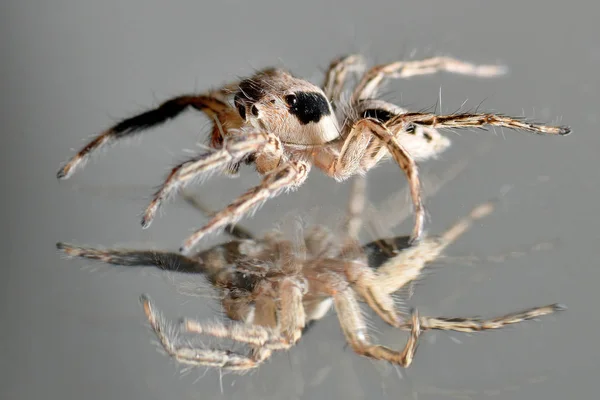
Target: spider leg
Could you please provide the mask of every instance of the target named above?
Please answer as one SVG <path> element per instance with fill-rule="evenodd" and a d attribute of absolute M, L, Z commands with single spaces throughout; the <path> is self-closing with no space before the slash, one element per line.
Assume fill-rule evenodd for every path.
<path fill-rule="evenodd" d="M 209 217 L 215 216 L 216 212 L 210 209 L 204 204 L 196 197 L 192 195 L 187 193 L 186 191 L 182 191 L 182 196 L 185 201 L 195 209 L 201 212 L 204 216 Z M 245 228 L 235 224 L 228 224 L 224 229 L 226 233 L 236 239 L 244 239 L 257 240 L 254 236 L 250 231 Z"/>
<path fill-rule="evenodd" d="M 271 298 L 263 296 L 253 301 L 255 310 L 252 319 L 251 324 L 247 323 L 242 323 L 224 324 L 220 322 L 205 323 L 191 319 L 184 319 L 181 324 L 184 331 L 188 333 L 201 334 L 228 339 L 251 345 L 255 348 L 262 348 L 270 350 L 284 350 L 290 348 L 292 344 L 281 334 L 281 330 L 277 326 L 277 307 L 275 303 Z M 291 312 L 293 310 L 285 310 Z"/>
<path fill-rule="evenodd" d="M 211 220 L 202 228 L 198 230 L 186 239 L 180 250 L 184 254 L 190 252 L 197 242 L 207 234 L 233 223 L 243 216 L 255 210 L 262 204 L 269 199 L 275 197 L 285 190 L 293 189 L 301 185 L 306 179 L 311 166 L 305 162 L 297 161 L 289 161 L 285 162 L 276 169 L 266 174 L 261 183 L 257 186 L 251 189 L 235 200 L 224 209 L 215 214 Z"/>
<path fill-rule="evenodd" d="M 170 332 L 169 326 L 163 321 L 161 316 L 155 309 L 149 298 L 143 294 L 140 300 L 149 323 L 164 349 L 169 355 L 181 363 L 192 365 L 213 367 L 237 371 L 244 371 L 256 367 L 267 359 L 272 353 L 268 351 L 252 351 L 249 355 L 245 355 L 226 350 L 208 349 L 196 348 L 191 345 L 185 344 L 177 344 L 176 339 L 174 334 Z"/>
<path fill-rule="evenodd" d="M 322 86 L 324 92 L 327 98 L 331 100 L 333 107 L 337 106 L 340 100 L 341 94 L 347 81 L 347 76 L 349 72 L 362 72 L 365 68 L 365 63 L 363 57 L 358 54 L 352 54 L 338 58 L 332 61 L 325 76 L 325 80 Z"/>
<path fill-rule="evenodd" d="M 327 174 L 341 181 L 349 176 L 362 172 L 359 168 L 361 162 L 370 157 L 366 152 L 373 137 L 380 141 L 386 146 L 388 151 L 406 175 L 409 184 L 415 215 L 415 223 L 411 237 L 413 241 L 417 241 L 422 237 L 425 214 L 425 210 L 422 202 L 420 182 L 417 165 L 413 158 L 404 148 L 397 137 L 378 121 L 371 118 L 364 118 L 355 123 L 345 140 L 338 156 L 331 159 L 329 165 L 325 164 L 321 167 L 325 170 Z M 380 157 L 384 154 L 378 151 Z"/>
<path fill-rule="evenodd" d="M 280 315 L 277 319 L 275 304 L 270 298 L 259 297 L 256 302 L 256 312 L 252 324 L 236 323 L 227 325 L 220 323 L 203 323 L 189 319 L 183 320 L 182 325 L 184 332 L 208 335 L 216 337 L 229 339 L 250 345 L 252 349 L 249 357 L 228 351 L 203 349 L 199 349 L 188 346 L 178 346 L 174 344 L 172 339 L 166 334 L 159 315 L 154 309 L 148 297 L 143 296 L 141 300 L 147 317 L 155 333 L 168 354 L 180 362 L 189 364 L 210 366 L 233 370 L 246 370 L 256 367 L 271 355 L 273 350 L 286 350 L 293 346 L 301 336 L 305 323 L 305 316 L 302 303 L 303 289 L 292 279 L 284 279 L 280 288 Z"/>
<path fill-rule="evenodd" d="M 350 195 L 347 207 L 346 217 L 341 232 L 343 233 L 353 240 L 358 240 L 363 221 L 362 215 L 365 207 L 366 197 L 365 193 L 366 185 L 366 180 L 364 176 L 355 176 L 352 183 Z"/>
<path fill-rule="evenodd" d="M 353 103 L 369 98 L 374 98 L 384 79 L 389 78 L 407 78 L 418 75 L 432 74 L 444 71 L 470 76 L 481 77 L 493 77 L 501 75 L 506 72 L 506 68 L 499 65 L 478 65 L 462 61 L 449 57 L 436 57 L 427 59 L 414 61 L 399 61 L 387 64 L 378 65 L 373 67 L 366 72 L 353 92 L 352 99 Z"/>
<path fill-rule="evenodd" d="M 404 330 L 409 330 L 411 335 L 404 352 L 408 355 L 408 366 L 412 360 L 418 344 L 418 339 L 421 332 L 428 330 L 437 330 L 454 331 L 468 333 L 499 329 L 503 328 L 509 325 L 520 323 L 529 320 L 537 319 L 542 316 L 549 315 L 566 309 L 565 305 L 557 304 L 553 304 L 545 306 L 533 308 L 522 311 L 491 319 L 485 320 L 478 318 L 467 318 L 421 317 L 414 309 L 412 312 L 412 318 L 408 321 L 399 327 Z"/>
<path fill-rule="evenodd" d="M 468 318 L 420 317 L 421 330 L 440 330 L 464 332 L 468 333 L 489 330 L 500 329 L 508 325 L 519 323 L 555 313 L 567 309 L 563 304 L 553 304 L 545 306 L 533 308 L 491 319 L 485 320 L 478 318 Z M 406 324 L 401 328 L 410 329 L 410 324 Z"/>
<path fill-rule="evenodd" d="M 203 263 L 178 253 L 152 250 L 141 250 L 109 249 L 105 250 L 93 248 L 76 246 L 69 244 L 60 242 L 55 246 L 70 258 L 80 258 L 100 261 L 105 263 L 123 266 L 153 266 L 163 270 L 187 273 L 201 273 L 206 272 Z"/>
<path fill-rule="evenodd" d="M 282 336 L 278 330 L 258 325 L 242 323 L 238 322 L 229 324 L 224 324 L 220 322 L 202 322 L 187 318 L 182 321 L 182 326 L 185 332 L 190 333 L 207 335 L 224 339 L 228 339 L 247 344 L 260 347 L 265 347 L 271 350 L 277 350 L 288 349 L 290 346 Z"/>
<path fill-rule="evenodd" d="M 187 161 L 174 167 L 161 187 L 155 194 L 151 202 L 145 211 L 142 221 L 142 226 L 147 229 L 163 201 L 192 181 L 202 176 L 225 168 L 236 162 L 241 160 L 250 155 L 256 153 L 267 154 L 275 159 L 280 159 L 282 152 L 282 147 L 278 138 L 270 134 L 259 132 L 228 136 L 225 140 L 222 148 Z"/>
<path fill-rule="evenodd" d="M 435 128 L 482 128 L 488 126 L 495 126 L 518 130 L 522 130 L 538 134 L 567 135 L 571 133 L 571 128 L 566 126 L 550 126 L 528 122 L 521 118 L 517 118 L 494 114 L 478 113 L 459 113 L 447 115 L 438 115 L 430 113 L 420 113 L 416 112 L 399 114 L 388 121 L 385 125 L 391 130 L 401 127 L 404 129 L 411 124 Z"/>
<path fill-rule="evenodd" d="M 366 210 L 367 218 L 370 224 L 370 229 L 379 232 L 385 231 L 389 232 L 410 216 L 411 212 L 411 208 L 406 205 L 399 209 L 397 205 L 402 203 L 410 194 L 408 188 L 404 188 L 390 196 L 376 206 L 372 204 L 368 205 Z M 448 183 L 455 179 L 469 164 L 470 160 L 463 159 L 436 175 L 430 174 L 421 179 L 424 189 L 423 198 L 432 197 Z M 374 237 L 383 237 L 383 234 L 375 234 Z M 487 152 L 488 147 L 484 148 Z"/>
<path fill-rule="evenodd" d="M 88 160 L 92 152 L 104 147 L 118 140 L 131 137 L 144 130 L 152 128 L 176 117 L 190 107 L 205 113 L 212 119 L 220 122 L 214 124 L 212 136 L 213 146 L 221 139 L 221 127 L 234 128 L 239 128 L 243 123 L 236 110 L 229 106 L 226 99 L 228 92 L 236 85 L 232 84 L 222 89 L 200 95 L 185 95 L 172 98 L 164 102 L 156 108 L 123 120 L 100 134 L 87 144 L 58 171 L 57 175 L 58 179 L 68 179 L 77 168 Z"/>
<path fill-rule="evenodd" d="M 334 294 L 334 300 L 335 308 L 339 318 L 340 324 L 347 341 L 356 353 L 379 360 L 383 360 L 406 367 L 411 364 L 416 351 L 421 330 L 420 325 L 420 320 L 416 312 L 412 314 L 411 332 L 407 343 L 403 351 L 397 351 L 381 345 L 372 344 L 369 340 L 367 326 L 362 315 L 359 304 L 352 290 L 347 289 Z"/>
<path fill-rule="evenodd" d="M 74 257 L 99 261 L 118 266 L 151 266 L 166 271 L 190 274 L 202 274 L 213 285 L 219 288 L 236 287 L 243 287 L 244 280 L 233 270 L 229 267 L 231 260 L 240 257 L 240 242 L 236 241 L 216 246 L 188 258 L 180 253 L 150 250 L 106 249 L 100 249 L 85 247 L 80 247 L 64 243 L 57 243 L 57 248 L 70 258 Z"/>
<path fill-rule="evenodd" d="M 468 230 L 474 222 L 490 214 L 494 210 L 495 204 L 492 200 L 476 207 L 465 217 L 460 220 L 439 237 L 427 238 L 416 244 L 407 248 L 393 250 L 393 255 L 376 270 L 376 278 L 372 283 L 373 287 L 371 291 L 383 296 L 393 293 L 418 278 L 427 264 L 437 259 L 446 248 Z M 399 240 L 403 245 L 407 240 L 400 236 Z"/>
<path fill-rule="evenodd" d="M 369 306 L 388 324 L 400 328 L 405 321 L 403 317 L 396 309 L 394 300 L 391 294 L 417 279 L 428 262 L 435 260 L 447 246 L 468 230 L 475 220 L 482 218 L 492 212 L 493 204 L 489 202 L 476 207 L 467 217 L 462 219 L 439 238 L 425 238 L 413 246 L 405 247 L 408 241 L 406 237 L 402 237 L 383 241 L 380 251 L 388 251 L 392 254 L 387 255 L 388 260 L 378 268 L 372 265 L 366 266 L 362 263 L 347 263 L 345 270 L 346 274 L 354 289 Z M 396 241 L 402 244 L 403 248 L 396 248 Z"/>

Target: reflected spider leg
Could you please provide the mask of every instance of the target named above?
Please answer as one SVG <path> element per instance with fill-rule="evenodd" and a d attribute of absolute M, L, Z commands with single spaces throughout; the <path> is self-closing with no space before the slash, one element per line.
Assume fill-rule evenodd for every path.
<path fill-rule="evenodd" d="M 568 308 L 562 304 L 556 303 L 550 305 L 532 308 L 518 312 L 505 315 L 500 317 L 484 320 L 478 317 L 462 318 L 432 317 L 420 317 L 420 326 L 422 330 L 441 330 L 471 333 L 487 330 L 501 329 L 509 325 L 515 324 L 552 314 L 556 312 L 565 310 Z M 404 329 L 412 329 L 412 323 L 401 327 Z"/>
<path fill-rule="evenodd" d="M 146 295 L 142 295 L 140 300 L 149 323 L 164 349 L 168 354 L 179 362 L 190 365 L 213 367 L 236 371 L 244 371 L 257 366 L 271 356 L 268 346 L 278 340 L 276 333 L 269 329 L 260 326 L 250 327 L 244 324 L 237 324 L 232 327 L 228 327 L 229 336 L 248 343 L 260 343 L 262 338 L 264 351 L 251 353 L 246 355 L 227 350 L 211 349 L 205 349 L 177 343 L 175 337 L 169 333 L 168 325 L 164 322 L 160 314 Z M 217 324 L 206 330 L 206 334 L 218 337 L 226 337 L 219 330 Z"/>
<path fill-rule="evenodd" d="M 238 342 L 249 344 L 253 349 L 249 355 L 244 355 L 230 351 L 197 348 L 189 345 L 175 344 L 147 296 L 142 296 L 141 301 L 146 315 L 151 326 L 167 353 L 178 361 L 186 364 L 221 368 L 234 371 L 245 371 L 258 366 L 271 356 L 273 350 L 286 350 L 295 344 L 300 337 L 305 323 L 302 303 L 303 289 L 292 279 L 285 279 L 281 282 L 280 315 L 281 320 L 278 325 L 274 322 L 267 324 L 248 325 L 243 323 L 237 323 L 226 325 L 217 323 L 207 324 L 188 319 L 184 320 L 182 324 L 187 332 L 208 335 L 220 338 L 228 338 Z M 256 314 L 259 315 L 263 312 L 260 302 L 256 306 Z"/>
<path fill-rule="evenodd" d="M 408 341 L 403 351 L 397 351 L 381 345 L 372 344 L 369 339 L 367 326 L 361 311 L 360 306 L 353 291 L 349 289 L 334 295 L 334 302 L 339 321 L 347 341 L 357 354 L 372 358 L 379 360 L 383 360 L 404 367 L 408 367 L 412 362 L 417 348 L 418 340 L 421 331 L 420 324 L 420 320 L 416 311 L 412 314 L 411 333 Z"/>
<path fill-rule="evenodd" d="M 250 231 L 243 227 L 237 224 L 229 224 L 224 228 L 224 232 L 231 236 L 234 239 L 247 239 L 254 240 L 256 239 Z M 195 197 L 184 191 L 182 191 L 182 196 L 185 201 L 194 208 L 202 213 L 206 217 L 212 217 L 217 213 L 212 210 Z"/>
<path fill-rule="evenodd" d="M 406 367 L 411 363 L 417 347 L 417 341 L 421 331 L 434 329 L 464 332 L 473 332 L 496 329 L 554 313 L 566 309 L 564 305 L 554 304 L 530 309 L 487 320 L 476 318 L 454 318 L 419 316 L 415 309 L 411 312 L 411 317 L 407 322 L 396 310 L 392 294 L 420 277 L 425 266 L 439 257 L 445 249 L 462 235 L 478 220 L 488 215 L 494 210 L 495 201 L 489 201 L 476 207 L 465 217 L 461 219 L 439 237 L 427 237 L 416 245 L 411 246 L 409 237 L 398 237 L 391 239 L 380 239 L 362 247 L 368 257 L 369 269 L 361 268 L 360 263 L 348 262 L 346 268 L 346 275 L 354 290 L 382 319 L 392 326 L 405 330 L 410 330 L 410 339 L 402 354 L 377 346 L 374 351 L 366 338 L 366 329 L 358 308 L 352 305 L 356 302 L 352 293 L 341 295 L 340 299 L 334 300 L 341 324 L 347 323 L 348 327 L 342 329 L 355 350 L 361 354 L 398 363 Z M 348 214 L 356 218 L 360 216 L 364 202 L 353 200 Z M 354 185 L 351 198 L 356 197 L 363 198 L 364 185 Z"/>
<path fill-rule="evenodd" d="M 491 200 L 476 207 L 465 217 L 461 219 L 440 236 L 429 237 L 423 240 L 422 244 L 418 246 L 406 247 L 405 243 L 406 237 L 400 237 L 389 240 L 381 239 L 377 242 L 378 247 L 387 244 L 388 250 L 391 244 L 391 254 L 385 255 L 386 261 L 377 267 L 377 276 L 373 285 L 377 288 L 376 293 L 386 295 L 393 293 L 419 277 L 427 264 L 438 259 L 444 250 L 468 230 L 474 222 L 489 215 L 495 209 L 495 203 Z"/>

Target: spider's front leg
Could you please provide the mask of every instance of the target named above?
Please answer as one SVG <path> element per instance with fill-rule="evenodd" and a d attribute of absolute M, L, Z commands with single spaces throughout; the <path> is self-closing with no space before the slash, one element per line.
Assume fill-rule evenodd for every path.
<path fill-rule="evenodd" d="M 206 153 L 175 166 L 161 187 L 155 194 L 147 208 L 142 219 L 142 225 L 145 229 L 150 225 L 159 208 L 166 199 L 192 181 L 207 175 L 224 169 L 236 163 L 253 154 L 257 154 L 257 157 L 265 157 L 277 165 L 283 153 L 281 142 L 275 135 L 261 132 L 239 132 L 226 138 L 221 149 Z"/>
<path fill-rule="evenodd" d="M 259 185 L 249 190 L 230 204 L 224 209 L 215 214 L 211 220 L 203 227 L 195 232 L 186 239 L 180 250 L 184 254 L 189 253 L 198 242 L 206 235 L 224 227 L 237 221 L 243 216 L 250 213 L 255 210 L 268 200 L 279 195 L 283 191 L 294 189 L 303 184 L 307 177 L 310 170 L 310 164 L 302 161 L 288 160 L 290 161 L 283 161 L 281 165 L 272 171 L 267 173 Z"/>
<path fill-rule="evenodd" d="M 178 96 L 167 100 L 157 107 L 121 121 L 103 132 L 83 147 L 80 151 L 61 167 L 57 174 L 58 179 L 68 179 L 76 169 L 87 161 L 92 153 L 111 144 L 117 140 L 129 138 L 145 130 L 155 127 L 176 117 L 188 108 L 192 108 L 205 114 L 214 121 L 211 138 L 212 147 L 219 147 L 223 139 L 221 132 L 242 127 L 243 121 L 235 109 L 229 106 L 227 98 L 238 87 L 238 81 L 226 85 L 220 89 L 211 91 L 205 94 L 193 94 Z"/>
<path fill-rule="evenodd" d="M 234 224 L 229 224 L 224 228 L 225 232 L 233 238 L 241 240 L 256 240 L 255 236 L 247 229 L 241 226 Z M 195 209 L 199 211 L 206 217 L 211 217 L 216 214 L 213 210 L 209 209 L 206 205 L 197 198 L 183 191 L 182 196 L 185 201 Z"/>
<path fill-rule="evenodd" d="M 148 298 L 143 295 L 141 299 L 145 314 L 151 326 L 167 353 L 178 361 L 186 364 L 216 367 L 231 370 L 244 371 L 258 366 L 272 355 L 273 351 L 289 349 L 298 341 L 306 324 L 302 299 L 304 292 L 303 285 L 292 278 L 286 278 L 280 284 L 279 311 L 273 307 L 274 303 L 270 298 L 259 295 L 255 303 L 256 310 L 253 324 L 234 322 L 230 324 L 225 324 L 218 322 L 204 323 L 190 319 L 184 319 L 181 325 L 183 330 L 188 333 L 199 334 L 228 339 L 251 346 L 252 350 L 248 356 L 231 351 L 196 348 L 188 345 L 178 345 L 172 336 L 168 334 L 164 323 Z"/>
<path fill-rule="evenodd" d="M 245 371 L 255 367 L 262 363 L 271 355 L 271 351 L 256 351 L 246 355 L 227 350 L 201 348 L 186 344 L 180 344 L 176 335 L 153 305 L 148 297 L 143 295 L 140 300 L 149 323 L 164 349 L 168 354 L 180 363 L 197 366 L 203 366 L 219 368 L 235 371 Z M 240 323 L 230 326 L 225 326 L 218 324 L 214 324 L 203 333 L 219 337 L 227 337 L 247 343 L 266 341 L 275 336 L 270 329 L 259 327 L 250 327 Z"/>
<path fill-rule="evenodd" d="M 417 241 L 422 237 L 425 215 L 425 210 L 422 202 L 420 182 L 416 163 L 412 156 L 401 144 L 397 137 L 378 121 L 371 118 L 364 118 L 356 122 L 345 139 L 339 154 L 335 156 L 326 156 L 318 160 L 317 165 L 329 175 L 338 180 L 344 180 L 351 176 L 365 172 L 361 168 L 361 164 L 366 164 L 374 166 L 386 153 L 378 151 L 373 154 L 368 152 L 370 145 L 373 140 L 379 141 L 385 145 L 388 151 L 406 175 L 409 185 L 416 219 L 410 241 Z M 373 157 L 378 158 L 373 161 Z"/>

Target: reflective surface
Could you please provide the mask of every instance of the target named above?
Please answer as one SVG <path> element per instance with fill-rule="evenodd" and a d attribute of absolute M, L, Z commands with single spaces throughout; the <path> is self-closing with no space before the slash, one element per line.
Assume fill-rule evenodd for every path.
<path fill-rule="evenodd" d="M 2 66 L 3 260 L 0 398 L 14 399 L 115 398 L 139 399 L 284 398 L 409 398 L 432 399 L 474 398 L 515 399 L 592 398 L 599 372 L 596 333 L 598 329 L 598 198 L 598 102 L 600 55 L 595 9 L 572 2 L 505 1 L 485 7 L 477 2 L 388 1 L 375 4 L 356 2 L 337 9 L 332 2 L 307 1 L 269 7 L 267 2 L 219 2 L 205 6 L 196 1 L 149 2 L 109 0 L 93 4 L 69 0 L 4 2 L 1 10 Z M 331 58 L 348 52 L 360 52 L 376 62 L 444 54 L 479 63 L 501 62 L 510 68 L 508 76 L 486 80 L 443 74 L 391 83 L 385 97 L 414 110 L 433 107 L 441 94 L 443 112 L 475 108 L 494 111 L 572 125 L 574 134 L 558 139 L 505 130 L 447 132 L 454 145 L 440 159 L 421 166 L 425 174 L 439 175 L 466 159 L 469 166 L 427 202 L 430 218 L 427 231 L 438 234 L 477 204 L 506 191 L 495 214 L 482 221 L 446 252 L 450 256 L 417 286 L 410 302 L 424 314 L 451 316 L 490 316 L 558 301 L 570 307 L 566 312 L 498 332 L 470 336 L 426 332 L 412 367 L 399 375 L 395 368 L 358 357 L 345 344 L 334 313 L 316 325 L 291 352 L 279 354 L 257 371 L 242 377 L 197 369 L 185 373 L 157 349 L 138 302 L 139 295 L 147 292 L 169 319 L 184 316 L 212 319 L 220 311 L 215 300 L 179 294 L 184 278 L 141 269 L 117 269 L 99 263 L 65 260 L 54 249 L 57 241 L 106 246 L 172 249 L 206 220 L 179 200 L 170 203 L 147 231 L 140 228 L 139 215 L 170 166 L 186 157 L 185 148 L 197 152 L 208 131 L 210 121 L 191 112 L 173 122 L 99 155 L 88 166 L 63 183 L 54 178 L 59 165 L 88 139 L 114 122 L 177 94 L 204 90 L 271 64 L 284 66 L 318 84 Z M 260 234 L 294 212 L 335 226 L 349 189 L 315 171 L 300 191 L 268 202 L 245 226 Z M 259 180 L 248 167 L 237 180 L 218 177 L 195 189 L 215 209 Z M 375 206 L 406 184 L 398 167 L 388 163 L 368 174 L 370 198 Z M 398 348 L 407 337 L 372 317 L 378 340 Z M 525 250 L 500 262 L 487 258 Z M 410 219 L 393 231 L 409 233 Z M 460 257 L 473 254 L 482 259 L 469 263 Z M 364 241 L 374 239 L 365 231 Z"/>

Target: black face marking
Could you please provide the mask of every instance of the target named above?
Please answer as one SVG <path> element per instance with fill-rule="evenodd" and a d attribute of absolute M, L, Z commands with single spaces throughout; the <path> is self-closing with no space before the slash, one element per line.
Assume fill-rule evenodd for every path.
<path fill-rule="evenodd" d="M 363 118 L 372 118 L 384 123 L 391 119 L 394 115 L 393 113 L 383 109 L 368 109 L 363 112 Z"/>
<path fill-rule="evenodd" d="M 322 94 L 314 92 L 297 92 L 297 93 L 286 96 L 285 99 L 288 104 L 289 108 L 291 114 L 295 115 L 301 124 L 305 125 L 311 122 L 318 123 L 323 116 L 327 116 L 331 114 L 329 103 L 325 97 Z"/>
<path fill-rule="evenodd" d="M 430 142 L 434 139 L 433 138 L 429 133 L 425 132 L 424 131 L 423 135 L 425 139 L 429 142 Z"/>

